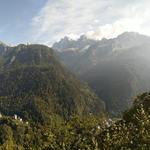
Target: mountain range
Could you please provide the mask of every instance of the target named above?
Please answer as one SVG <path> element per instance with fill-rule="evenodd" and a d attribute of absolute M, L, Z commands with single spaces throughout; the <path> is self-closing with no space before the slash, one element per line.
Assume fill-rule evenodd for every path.
<path fill-rule="evenodd" d="M 131 106 L 131 98 L 140 93 L 144 91 L 149 91 L 150 87 L 150 68 L 149 64 L 150 62 L 149 58 L 150 54 L 150 37 L 133 32 L 126 32 L 113 39 L 107 39 L 97 40 L 89 39 L 83 35 L 77 40 L 72 40 L 66 37 L 53 45 L 53 49 L 54 49 L 57 56 L 60 60 L 67 68 L 78 76 L 82 80 L 88 83 L 90 87 L 94 90 L 97 95 L 103 99 L 106 105 L 106 109 L 112 114 L 115 115 L 119 114 L 126 109 Z"/>

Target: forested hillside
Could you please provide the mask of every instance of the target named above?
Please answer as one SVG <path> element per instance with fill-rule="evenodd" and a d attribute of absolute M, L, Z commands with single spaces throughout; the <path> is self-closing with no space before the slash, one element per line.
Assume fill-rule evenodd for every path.
<path fill-rule="evenodd" d="M 34 121 L 44 123 L 49 121 L 51 115 L 57 115 L 60 117 L 67 118 L 73 114 L 78 114 L 79 116 L 86 115 L 90 113 L 99 115 L 104 113 L 104 104 L 101 99 L 96 96 L 88 87 L 88 86 L 82 83 L 72 74 L 68 71 L 58 62 L 53 54 L 53 50 L 45 46 L 39 45 L 18 45 L 20 46 L 10 48 L 3 56 L 3 62 L 1 66 L 0 77 L 0 112 L 6 115 L 12 115 L 16 114 L 20 116 L 25 119 L 30 119 Z"/>

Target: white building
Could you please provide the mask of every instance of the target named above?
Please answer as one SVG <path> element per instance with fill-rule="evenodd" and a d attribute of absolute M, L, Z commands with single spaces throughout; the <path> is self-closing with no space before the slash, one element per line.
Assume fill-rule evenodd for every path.
<path fill-rule="evenodd" d="M 16 121 L 18 118 L 18 117 L 15 113 L 14 118 Z"/>

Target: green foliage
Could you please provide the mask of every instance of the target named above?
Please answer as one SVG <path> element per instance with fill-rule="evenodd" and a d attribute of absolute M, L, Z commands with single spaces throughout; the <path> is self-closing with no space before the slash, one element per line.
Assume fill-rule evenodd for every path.
<path fill-rule="evenodd" d="M 94 116 L 92 115 L 80 117 L 76 115 L 71 116 L 67 121 L 57 116 L 51 116 L 51 121 L 46 125 L 28 123 L 27 125 L 24 120 L 21 122 L 18 120 L 12 119 L 12 117 L 5 117 L 3 116 L 0 120 L 0 146 L 4 149 L 12 150 L 16 150 L 16 147 L 21 150 L 31 149 L 32 150 L 94 150 L 149 150 L 150 146 L 150 96 L 149 92 L 137 97 L 132 108 L 127 111 L 123 114 L 123 118 L 116 121 L 111 121 L 104 116 Z"/>
<path fill-rule="evenodd" d="M 119 149 L 123 149 L 142 150 L 148 150 L 150 147 L 150 93 L 144 93 L 136 98 L 134 102 L 134 104 L 132 108 L 124 113 L 123 115 L 123 119 L 119 121 L 118 121 L 108 128 L 101 133 L 98 140 L 99 140 L 99 146 L 103 148 L 104 149 L 115 149 L 115 150 Z"/>
<path fill-rule="evenodd" d="M 14 150 L 17 146 L 24 150 L 25 149 L 47 150 L 51 149 L 52 150 L 62 150 L 62 149 L 66 150 L 91 149 L 95 150 L 94 149 L 98 148 L 98 145 L 96 140 L 96 136 L 102 131 L 103 123 L 104 118 L 94 117 L 95 116 L 83 117 L 73 116 L 67 121 L 59 119 L 58 120 L 56 116 L 52 116 L 55 117 L 50 119 L 52 119 L 50 124 L 45 126 L 37 125 L 26 124 L 23 120 L 23 123 L 18 120 L 16 120 L 11 117 L 5 117 L 1 118 L 0 122 L 1 126 L 0 131 L 1 134 L 0 139 L 0 146 L 3 147 L 7 145 L 7 146 L 11 146 L 10 149 Z"/>

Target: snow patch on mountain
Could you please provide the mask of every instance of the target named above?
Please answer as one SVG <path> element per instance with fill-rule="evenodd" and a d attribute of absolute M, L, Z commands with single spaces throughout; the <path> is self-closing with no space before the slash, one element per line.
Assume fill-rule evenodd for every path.
<path fill-rule="evenodd" d="M 15 61 L 15 58 L 17 57 L 13 56 L 10 61 L 10 65 L 11 64 Z"/>
<path fill-rule="evenodd" d="M 82 49 L 79 51 L 83 53 L 86 52 L 90 47 L 90 45 L 86 45 L 83 49 Z"/>

